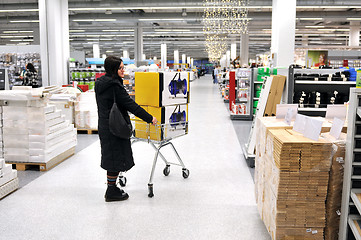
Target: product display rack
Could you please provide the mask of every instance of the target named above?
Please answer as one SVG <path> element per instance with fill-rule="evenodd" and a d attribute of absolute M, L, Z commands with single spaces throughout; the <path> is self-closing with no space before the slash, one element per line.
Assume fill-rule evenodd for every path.
<path fill-rule="evenodd" d="M 289 69 L 288 84 L 289 87 L 287 101 L 289 103 L 295 103 L 299 104 L 298 112 L 310 116 L 320 116 L 324 117 L 326 113 L 326 108 L 328 104 L 341 104 L 348 101 L 350 87 L 356 87 L 356 81 L 349 81 L 350 77 L 345 76 L 341 77 L 341 73 L 346 69 L 309 69 L 293 68 L 292 65 Z M 338 96 L 334 103 L 329 100 L 335 94 L 335 90 Z M 303 91 L 304 94 L 305 103 L 301 103 L 300 96 Z M 340 77 L 330 77 L 335 75 L 340 74 Z M 317 99 L 317 92 L 321 95 Z M 334 81 L 333 79 L 343 80 L 341 81 Z M 311 99 L 316 99 L 314 100 L 310 103 Z"/>
<path fill-rule="evenodd" d="M 232 120 L 252 120 L 252 98 L 253 94 L 252 87 L 252 82 L 251 69 L 243 68 L 237 68 L 235 74 L 235 103 L 233 111 L 230 108 L 231 112 L 230 115 Z"/>
<path fill-rule="evenodd" d="M 347 136 L 346 155 L 344 167 L 344 173 L 342 197 L 341 215 L 339 236 L 339 240 L 354 239 L 361 240 L 361 89 L 352 88 L 350 91 L 350 100 L 348 114 Z"/>

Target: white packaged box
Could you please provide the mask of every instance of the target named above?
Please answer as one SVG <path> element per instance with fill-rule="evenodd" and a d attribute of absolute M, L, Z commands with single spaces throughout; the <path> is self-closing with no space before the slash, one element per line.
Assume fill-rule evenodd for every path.
<path fill-rule="evenodd" d="M 29 142 L 29 149 L 47 149 L 59 143 L 66 141 L 70 139 L 76 139 L 76 131 L 74 128 L 73 131 L 57 137 L 48 141 L 44 142 Z"/>
<path fill-rule="evenodd" d="M 47 162 L 57 156 L 63 153 L 76 146 L 77 142 L 75 139 L 75 141 L 73 140 L 74 141 L 65 142 L 58 148 L 52 152 L 46 155 L 30 156 L 29 159 L 30 162 L 39 162 L 43 163 Z"/>
<path fill-rule="evenodd" d="M 0 160 L 0 168 L 1 170 L 4 166 L 5 168 L 5 161 L 2 157 Z"/>
<path fill-rule="evenodd" d="M 29 155 L 12 155 L 4 154 L 4 159 L 5 157 L 6 162 L 29 162 Z"/>
<path fill-rule="evenodd" d="M 29 135 L 18 135 L 6 134 L 8 135 L 4 135 L 3 138 L 4 148 L 28 148 L 29 146 Z"/>
<path fill-rule="evenodd" d="M 59 136 L 63 135 L 69 132 L 72 132 L 74 128 L 73 125 L 69 125 L 69 126 L 65 128 L 51 134 L 45 135 L 29 135 L 29 141 L 34 142 L 42 142 L 44 143 Z"/>
<path fill-rule="evenodd" d="M 29 155 L 29 148 L 5 148 L 4 150 L 4 154 L 9 155 Z"/>
<path fill-rule="evenodd" d="M 70 124 L 68 120 L 65 121 L 55 125 L 49 126 L 39 126 L 33 125 L 33 126 L 29 128 L 29 135 L 45 135 L 53 133 L 61 129 L 68 127 Z"/>
<path fill-rule="evenodd" d="M 48 127 L 61 123 L 65 121 L 65 117 L 64 115 L 60 115 L 62 116 L 53 119 L 44 121 L 44 119 L 40 119 L 36 120 L 34 119 L 30 121 L 29 122 L 29 128 L 32 129 L 39 129 Z"/>
<path fill-rule="evenodd" d="M 70 102 L 59 101 L 59 102 L 52 101 L 51 103 L 55 105 L 57 109 L 61 110 L 63 115 L 65 116 L 65 119 L 70 121 L 70 123 L 74 123 L 74 103 L 70 101 Z"/>
<path fill-rule="evenodd" d="M 9 128 L 5 127 L 4 129 L 3 127 L 3 135 L 28 135 L 29 133 L 28 128 Z"/>
<path fill-rule="evenodd" d="M 27 107 L 17 107 L 3 106 L 3 119 L 6 120 L 26 120 L 28 119 L 27 112 Z"/>
<path fill-rule="evenodd" d="M 53 112 L 51 112 L 46 114 L 42 114 L 36 115 L 31 114 L 28 116 L 29 121 L 49 121 L 49 120 L 57 118 L 61 116 L 62 114 L 61 110 L 57 109 Z"/>
<path fill-rule="evenodd" d="M 11 170 L 11 172 L 5 175 L 1 178 L 0 179 L 0 186 L 2 186 L 12 180 L 16 178 L 17 178 L 17 171 L 15 170 Z"/>
<path fill-rule="evenodd" d="M 10 128 L 28 128 L 29 126 L 29 122 L 26 118 L 26 120 L 16 120 L 8 119 L 4 119 L 3 122 L 3 129 Z"/>
<path fill-rule="evenodd" d="M 12 165 L 10 164 L 5 164 L 0 170 L 0 178 L 4 177 L 6 175 L 11 173 L 12 171 Z"/>

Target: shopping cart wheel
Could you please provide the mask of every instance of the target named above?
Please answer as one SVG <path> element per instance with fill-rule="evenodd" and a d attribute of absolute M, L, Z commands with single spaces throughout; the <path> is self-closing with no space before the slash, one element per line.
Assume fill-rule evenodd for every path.
<path fill-rule="evenodd" d="M 125 187 L 127 182 L 127 178 L 123 176 L 119 176 L 119 182 L 120 186 Z"/>
<path fill-rule="evenodd" d="M 170 165 L 166 165 L 166 166 L 163 170 L 163 174 L 166 176 L 168 176 L 170 172 Z"/>
<path fill-rule="evenodd" d="M 148 184 L 148 188 L 149 194 L 148 192 L 148 197 L 152 198 L 154 196 L 153 191 L 153 184 Z"/>
<path fill-rule="evenodd" d="M 190 173 L 188 169 L 184 168 L 182 168 L 182 174 L 184 179 L 185 177 L 185 179 L 189 177 L 189 173 Z"/>

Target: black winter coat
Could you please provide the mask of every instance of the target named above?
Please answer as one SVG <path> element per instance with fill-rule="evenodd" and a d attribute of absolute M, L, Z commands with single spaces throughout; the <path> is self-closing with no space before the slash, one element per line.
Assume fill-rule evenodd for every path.
<path fill-rule="evenodd" d="M 133 153 L 132 155 L 131 143 L 129 139 L 122 139 L 115 136 L 109 131 L 109 114 L 114 101 L 113 95 L 113 91 L 115 91 L 117 106 L 122 113 L 126 121 L 130 122 L 128 111 L 148 123 L 152 122 L 153 117 L 149 114 L 141 107 L 130 98 L 123 85 L 123 80 L 120 78 L 113 78 L 109 75 L 106 75 L 99 78 L 95 83 L 95 89 L 98 112 L 98 130 L 101 147 L 101 167 L 106 170 L 115 172 L 122 171 L 126 171 L 130 169 L 134 166 Z"/>

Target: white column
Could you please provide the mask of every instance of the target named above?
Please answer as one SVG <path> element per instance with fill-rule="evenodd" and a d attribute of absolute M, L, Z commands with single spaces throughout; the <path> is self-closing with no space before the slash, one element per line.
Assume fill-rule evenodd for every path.
<path fill-rule="evenodd" d="M 70 56 L 69 43 L 69 29 L 68 6 L 68 0 L 52 0 L 54 1 L 39 0 L 39 18 L 40 36 L 41 56 L 42 78 L 43 86 L 54 85 L 60 86 L 68 83 L 68 72 L 67 63 Z"/>
<path fill-rule="evenodd" d="M 307 36 L 302 36 L 302 46 L 308 46 L 308 36 L 306 35 Z"/>
<path fill-rule="evenodd" d="M 235 42 L 233 43 L 231 43 L 231 60 L 234 61 L 232 60 L 236 59 L 237 55 L 237 46 Z"/>
<path fill-rule="evenodd" d="M 295 36 L 296 12 L 296 0 L 273 0 L 272 17 L 272 32 L 271 53 L 274 54 L 274 60 L 273 58 L 274 67 L 287 67 L 294 62 Z"/>
<path fill-rule="evenodd" d="M 188 67 L 190 64 L 190 59 L 192 58 L 188 57 L 187 58 Z"/>
<path fill-rule="evenodd" d="M 142 28 L 140 23 L 137 23 L 137 26 L 135 27 L 134 34 L 134 54 L 135 62 L 140 61 L 142 60 L 143 48 L 143 28 Z"/>
<path fill-rule="evenodd" d="M 123 52 L 123 58 L 128 59 L 129 57 L 129 53 L 128 49 L 124 49 Z"/>
<path fill-rule="evenodd" d="M 102 54 L 102 58 L 105 59 L 106 58 L 106 54 Z"/>
<path fill-rule="evenodd" d="M 353 47 L 357 47 L 361 45 L 359 44 L 360 40 L 360 22 L 356 21 L 351 21 L 350 24 L 349 41 L 349 46 Z"/>
<path fill-rule="evenodd" d="M 179 64 L 178 66 L 179 62 L 179 50 L 174 50 L 174 62 L 175 66 L 174 64 L 174 69 L 179 69 Z"/>
<path fill-rule="evenodd" d="M 143 52 L 142 57 L 142 61 L 146 60 L 146 56 Z"/>
<path fill-rule="evenodd" d="M 229 68 L 230 66 L 230 60 L 231 52 L 228 50 L 226 53 L 226 67 Z"/>
<path fill-rule="evenodd" d="M 182 54 L 182 64 L 186 63 L 186 54 Z M 181 65 L 184 66 L 186 65 Z"/>
<path fill-rule="evenodd" d="M 194 63 L 194 59 L 192 57 L 190 63 L 191 68 L 193 68 Z"/>
<path fill-rule="evenodd" d="M 240 66 L 242 67 L 244 66 L 248 66 L 249 62 L 249 35 L 246 33 L 242 33 L 240 37 Z"/>
<path fill-rule="evenodd" d="M 166 69 L 167 63 L 167 45 L 164 43 L 162 43 L 161 46 L 161 67 L 164 71 Z"/>
<path fill-rule="evenodd" d="M 93 44 L 93 58 L 100 58 L 100 49 L 99 44 Z"/>
<path fill-rule="evenodd" d="M 153 58 L 154 61 L 158 59 L 157 58 L 155 55 Z"/>

